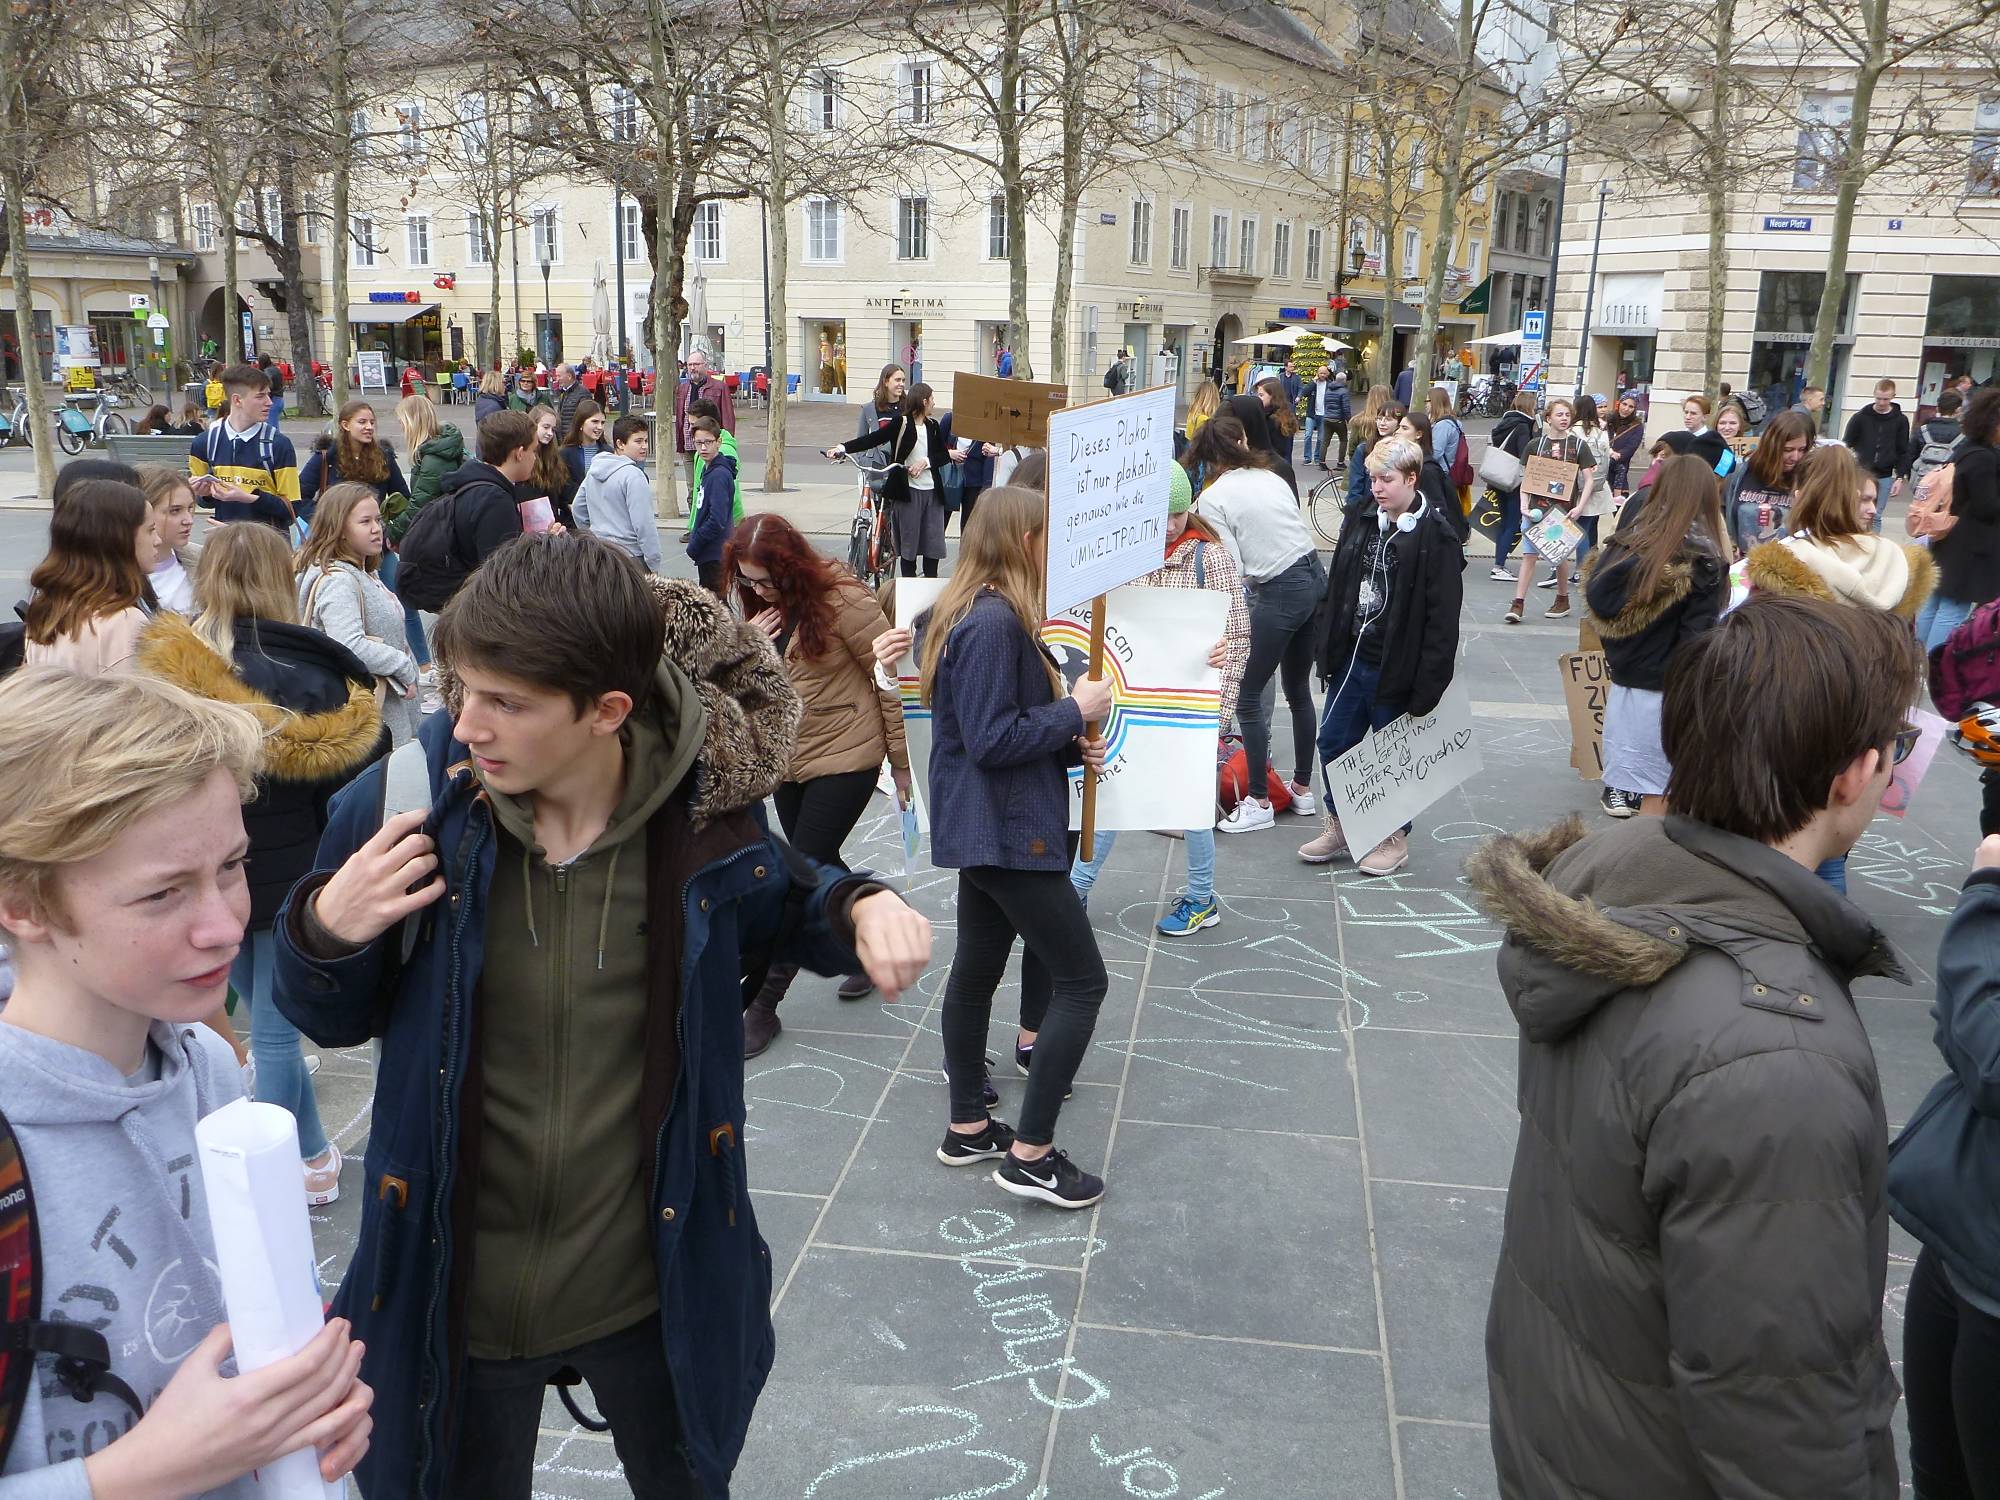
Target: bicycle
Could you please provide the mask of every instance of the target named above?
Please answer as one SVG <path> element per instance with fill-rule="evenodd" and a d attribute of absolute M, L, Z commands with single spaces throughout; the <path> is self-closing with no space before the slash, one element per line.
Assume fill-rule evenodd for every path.
<path fill-rule="evenodd" d="M 117 386 L 107 384 L 94 393 L 96 402 L 87 408 L 87 422 L 83 431 L 76 433 L 79 438 L 96 446 L 104 446 L 108 435 L 129 433 L 130 421 L 116 409 L 126 403 Z M 86 414 L 86 404 L 90 401 L 92 393 L 75 393 L 65 397 L 65 405 L 82 416 Z M 75 430 L 75 425 L 65 419 L 58 434 L 66 451 L 80 452 L 82 442 L 75 448 L 70 447 L 65 434 Z"/>
<path fill-rule="evenodd" d="M 1313 530 L 1327 548 L 1336 547 L 1341 532 L 1347 500 L 1347 475 L 1343 472 L 1335 472 L 1320 480 L 1308 493 L 1306 507 Z"/>
<path fill-rule="evenodd" d="M 868 475 L 906 467 L 901 463 L 891 463 L 879 469 L 863 469 L 856 513 L 851 523 L 847 562 L 850 572 L 872 590 L 897 573 L 897 553 L 892 508 L 883 502 L 867 482 Z M 829 460 L 862 469 L 851 456 L 843 453 Z"/>

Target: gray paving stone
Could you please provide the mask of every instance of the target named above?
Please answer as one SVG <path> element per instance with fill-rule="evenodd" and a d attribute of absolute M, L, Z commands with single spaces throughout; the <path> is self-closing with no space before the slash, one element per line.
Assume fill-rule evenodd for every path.
<path fill-rule="evenodd" d="M 1517 1045 L 1515 1041 L 1473 1036 L 1432 1034 L 1371 1028 L 1355 1033 L 1362 1104 L 1369 1145 L 1370 1171 L 1376 1177 L 1501 1188 L 1507 1185 L 1519 1124 L 1515 1086 Z"/>
<path fill-rule="evenodd" d="M 1377 1347 L 1374 1296 L 1366 1259 L 1357 1147 L 1346 1141 L 1258 1135 L 1219 1129 L 1121 1122 L 1097 1231 L 1106 1248 L 1094 1259 L 1085 1295 L 1085 1317 L 1090 1322 L 1371 1350 Z"/>
<path fill-rule="evenodd" d="M 1504 1215 L 1504 1193 L 1375 1183 L 1373 1201 L 1390 1351 L 1399 1415 L 1484 1423 L 1488 1414 L 1484 1356 L 1484 1327 Z"/>
<path fill-rule="evenodd" d="M 745 1081 L 747 1112 L 745 1145 L 752 1182 L 758 1187 L 823 1194 L 831 1191 L 874 1111 L 876 1103 L 908 1047 L 907 1041 L 853 1036 L 838 1037 L 781 1035 L 768 1051 L 750 1064 Z"/>
<path fill-rule="evenodd" d="M 1403 1468 L 1405 1500 L 1499 1500 L 1489 1433 L 1483 1428 L 1405 1421 L 1396 1424 Z"/>

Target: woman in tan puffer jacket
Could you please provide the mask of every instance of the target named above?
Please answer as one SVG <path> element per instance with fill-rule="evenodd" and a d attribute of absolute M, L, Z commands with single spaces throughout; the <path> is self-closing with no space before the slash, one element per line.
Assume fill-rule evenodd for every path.
<path fill-rule="evenodd" d="M 890 628 L 874 596 L 843 568 L 821 556 L 795 527 L 777 515 L 762 512 L 739 522 L 723 552 L 723 592 L 775 645 L 804 708 L 789 768 L 774 797 L 785 837 L 802 853 L 844 869 L 840 848 L 869 805 L 883 760 L 888 759 L 900 806 L 910 806 L 911 784 L 900 703 L 875 683 L 873 642 Z M 759 1055 L 782 1030 L 776 1012 L 797 971 L 793 965 L 773 965 L 745 1013 L 745 1057 Z M 843 981 L 838 992 L 843 1000 L 861 999 L 873 986 L 858 973 Z"/>

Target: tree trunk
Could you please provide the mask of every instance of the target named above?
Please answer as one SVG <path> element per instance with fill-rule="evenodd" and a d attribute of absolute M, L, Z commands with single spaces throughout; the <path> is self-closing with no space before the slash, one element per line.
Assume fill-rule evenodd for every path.
<path fill-rule="evenodd" d="M 1021 136 L 1023 125 L 1020 92 L 1022 39 L 1027 20 L 1026 0 L 1004 0 L 1002 11 L 1001 93 L 998 119 L 1002 193 L 1008 243 L 1008 348 L 1014 351 L 1016 378 L 1033 380 L 1034 366 L 1028 323 L 1028 233 L 1027 194 L 1023 176 Z M 1050 369 L 1055 380 L 1063 379 L 1063 346 L 1052 325 Z"/>
<path fill-rule="evenodd" d="M 678 369 L 676 313 L 682 265 L 678 247 L 686 243 L 672 233 L 678 179 L 673 166 L 668 127 L 673 117 L 673 102 L 668 100 L 665 108 L 651 111 L 657 141 L 653 161 L 653 243 L 649 245 L 653 268 L 651 319 L 655 371 L 654 422 L 656 511 L 662 518 L 682 515 L 678 497 L 678 472 L 681 455 L 676 451 L 674 411 Z M 656 82 L 670 78 L 661 28 L 665 19 L 656 13 L 649 28 L 651 75 Z"/>
<path fill-rule="evenodd" d="M 4 184 L 5 206 L 11 244 L 11 265 L 17 340 L 27 412 L 28 435 L 32 441 L 37 493 L 42 499 L 52 501 L 56 470 L 51 407 L 44 381 L 35 327 L 32 279 L 25 215 L 25 176 L 16 160 L 0 154 L 0 184 Z"/>
<path fill-rule="evenodd" d="M 1867 55 L 1854 75 L 1851 118 L 1841 161 L 1838 187 L 1831 222 L 1824 283 L 1807 362 L 1806 385 L 1828 389 L 1832 353 L 1846 286 L 1849 245 L 1858 196 L 1866 174 L 1863 167 L 1871 122 L 1872 99 L 1887 56 L 1887 0 L 1862 0 L 1861 9 L 1867 37 Z M 1836 419 L 1830 395 L 1824 421 Z"/>
<path fill-rule="evenodd" d="M 1718 392 L 1722 380 L 1724 331 L 1726 326 L 1729 267 L 1728 232 L 1730 177 L 1728 159 L 1733 103 L 1733 34 L 1736 0 L 1717 0 L 1715 15 L 1715 64 L 1707 145 L 1709 164 L 1705 193 L 1708 225 L 1708 299 L 1705 311 L 1702 390 Z"/>
<path fill-rule="evenodd" d="M 335 412 L 349 399 L 348 365 L 352 331 L 348 319 L 348 277 L 352 141 L 348 65 L 345 31 L 346 0 L 328 0 L 331 38 L 329 72 L 330 109 L 336 138 L 340 143 L 333 152 L 330 189 L 330 224 L 323 251 L 331 260 L 329 274 L 331 306 L 326 310 L 332 330 L 325 358 L 331 374 L 330 398 Z"/>
<path fill-rule="evenodd" d="M 244 358 L 241 338 L 242 328 L 238 307 L 238 243 L 236 231 L 235 206 L 233 202 L 218 206 L 220 213 L 227 215 L 225 231 L 222 239 L 223 261 L 222 313 L 223 327 L 222 352 L 225 365 L 236 365 Z"/>
<path fill-rule="evenodd" d="M 765 90 L 768 182 L 762 209 L 767 227 L 769 397 L 764 488 L 768 494 L 784 490 L 785 448 L 787 424 L 789 227 L 788 223 L 790 146 L 782 24 L 774 14 L 766 22 Z M 802 366 L 808 356 L 802 347 Z"/>
<path fill-rule="evenodd" d="M 1050 339 L 1051 348 L 1050 381 L 1060 384 L 1070 384 L 1068 315 L 1073 291 L 1077 216 L 1080 210 L 1080 191 L 1071 190 L 1066 148 L 1065 187 L 1060 199 L 1056 232 L 1056 261 L 1051 310 Z"/>
<path fill-rule="evenodd" d="M 1456 24 L 1456 97 L 1437 165 L 1440 175 L 1440 198 L 1425 286 L 1425 302 L 1417 338 L 1418 378 L 1412 383 L 1411 400 L 1413 407 L 1434 383 L 1435 347 L 1456 224 L 1456 214 L 1461 192 L 1461 159 L 1470 119 L 1474 70 L 1479 66 L 1475 53 L 1474 0 L 1459 0 Z"/>
<path fill-rule="evenodd" d="M 482 207 L 488 239 L 489 301 L 486 345 L 478 355 L 482 372 L 503 368 L 504 362 L 501 355 L 501 312 L 502 304 L 500 275 L 501 233 L 500 190 L 496 185 L 490 211 Z M 622 224 L 617 231 L 622 233 Z"/>
<path fill-rule="evenodd" d="M 1378 155 L 1383 156 L 1378 166 L 1383 174 L 1383 250 L 1381 260 L 1383 291 L 1382 328 L 1370 378 L 1372 383 L 1392 386 L 1397 373 L 1394 362 L 1394 313 L 1398 280 L 1401 226 L 1388 211 L 1394 196 L 1389 177 L 1394 168 L 1393 156 L 1388 149 L 1392 142 L 1378 136 Z"/>
<path fill-rule="evenodd" d="M 307 373 L 292 383 L 291 395 L 303 415 L 321 415 L 319 385 L 309 376 L 313 345 L 310 310 L 303 273 L 295 154 L 288 149 L 280 160 L 278 176 L 281 222 L 277 229 L 279 241 L 279 267 L 285 291 L 288 334 L 295 368 Z"/>

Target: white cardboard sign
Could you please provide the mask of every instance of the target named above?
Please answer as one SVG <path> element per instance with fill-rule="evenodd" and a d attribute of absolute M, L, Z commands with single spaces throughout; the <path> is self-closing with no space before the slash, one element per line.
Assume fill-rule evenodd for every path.
<path fill-rule="evenodd" d="M 1326 768 L 1336 812 L 1352 853 L 1359 857 L 1452 790 L 1481 773 L 1482 761 L 1462 683 L 1454 681 L 1433 713 L 1418 720 L 1406 714 L 1372 733 Z"/>
<path fill-rule="evenodd" d="M 1052 618 L 1159 568 L 1164 552 L 1173 445 L 1174 390 L 1161 386 L 1129 396 L 1051 411 L 1048 418 L 1049 518 L 1047 537 L 1047 612 Z"/>
<path fill-rule="evenodd" d="M 1214 818 L 1215 758 L 1221 708 L 1219 671 L 1207 665 L 1207 654 L 1226 631 L 1228 599 L 1218 591 L 1126 586 L 1108 596 L 1104 673 L 1113 686 L 1113 708 L 1105 727 L 1109 755 L 1098 788 L 1096 828 L 1109 831 L 1211 826 Z M 929 769 L 932 713 L 919 702 L 916 664 L 908 655 L 897 667 L 909 753 L 922 807 L 930 808 Z M 1091 606 L 1088 601 L 1045 622 L 1041 636 L 1070 684 L 1087 672 Z M 896 591 L 896 623 L 905 628 L 934 601 L 944 581 L 900 579 Z M 1070 771 L 1070 829 L 1081 828 L 1083 770 Z"/>

